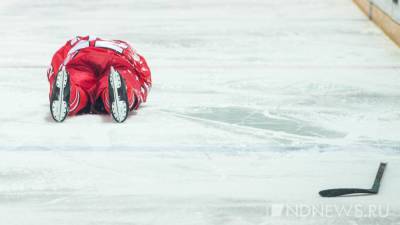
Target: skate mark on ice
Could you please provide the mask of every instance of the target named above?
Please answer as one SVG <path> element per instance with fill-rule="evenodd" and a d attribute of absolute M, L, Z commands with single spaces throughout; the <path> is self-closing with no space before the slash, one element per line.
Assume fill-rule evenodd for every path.
<path fill-rule="evenodd" d="M 313 137 L 309 136 L 305 136 L 282 132 L 283 131 L 276 131 L 254 127 L 238 124 L 231 123 L 203 118 L 195 116 L 191 116 L 183 113 L 175 112 L 164 110 L 159 111 L 165 113 L 172 114 L 177 117 L 193 121 L 202 124 L 233 133 L 236 133 L 242 135 L 246 135 L 260 139 L 264 143 L 262 148 L 264 151 L 267 143 L 269 147 L 273 146 L 272 150 L 273 149 L 278 151 L 287 150 L 296 150 L 313 148 L 317 147 L 319 149 L 329 149 L 332 147 L 339 146 L 341 143 L 340 139 L 331 139 L 323 138 L 316 136 Z"/>
<path fill-rule="evenodd" d="M 292 135 L 308 137 L 333 138 L 341 138 L 346 137 L 344 133 L 339 132 L 321 127 L 299 119 L 282 115 L 266 115 L 263 111 L 242 107 L 208 107 L 204 108 L 196 108 L 189 110 L 182 114 L 193 117 L 235 125 L 266 130 L 276 132 L 280 132 Z"/>

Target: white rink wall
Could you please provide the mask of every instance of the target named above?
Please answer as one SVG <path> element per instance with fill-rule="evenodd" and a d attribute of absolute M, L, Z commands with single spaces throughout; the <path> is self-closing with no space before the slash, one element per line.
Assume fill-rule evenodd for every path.
<path fill-rule="evenodd" d="M 395 0 L 370 0 L 368 1 L 376 5 L 381 9 L 388 15 L 393 18 L 396 22 L 400 23 L 400 2 L 395 3 Z"/>

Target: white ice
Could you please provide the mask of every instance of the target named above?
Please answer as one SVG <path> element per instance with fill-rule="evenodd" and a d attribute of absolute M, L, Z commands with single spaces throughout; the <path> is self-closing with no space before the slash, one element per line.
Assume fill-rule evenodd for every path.
<path fill-rule="evenodd" d="M 400 224 L 400 154 L 400 50 L 349 0 L 296 0 L 288 1 L 266 0 L 141 0 L 135 1 L 121 0 L 117 2 L 102 0 L 71 1 L 51 0 L 1 0 L 0 8 L 0 225 L 98 225 L 169 224 L 173 225 L 228 224 Z M 109 116 L 89 115 L 70 117 L 62 125 L 52 121 L 49 111 L 46 69 L 54 51 L 75 35 L 96 35 L 103 38 L 128 40 L 147 59 L 153 73 L 154 84 L 148 103 L 137 112 L 132 114 L 124 124 L 114 124 Z M 368 207 L 390 208 L 388 215 L 362 217 L 355 215 L 315 215 L 301 216 L 277 214 L 276 207 L 304 205 L 309 208 L 320 206 L 356 207 L 358 203 L 366 214 Z M 339 187 L 370 188 L 380 161 L 389 162 L 379 195 L 347 198 L 322 199 L 317 194 L 320 189 Z"/>

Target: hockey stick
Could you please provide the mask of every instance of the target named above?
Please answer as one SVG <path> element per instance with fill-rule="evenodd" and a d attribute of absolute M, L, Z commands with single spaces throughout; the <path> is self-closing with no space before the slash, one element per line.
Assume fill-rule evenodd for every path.
<path fill-rule="evenodd" d="M 379 190 L 380 187 L 380 183 L 387 163 L 385 163 L 381 162 L 377 173 L 376 176 L 375 180 L 371 189 L 348 188 L 329 189 L 320 191 L 319 193 L 321 197 L 334 197 L 351 194 L 377 194 Z"/>

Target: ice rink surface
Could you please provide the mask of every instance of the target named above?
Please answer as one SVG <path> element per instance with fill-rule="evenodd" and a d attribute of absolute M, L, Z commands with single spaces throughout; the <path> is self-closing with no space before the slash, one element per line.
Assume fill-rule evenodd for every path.
<path fill-rule="evenodd" d="M 177 0 L 109 1 L 101 0 L 71 1 L 55 1 L 1 0 L 0 9 L 0 225 L 130 225 L 136 224 L 185 225 L 340 224 L 400 224 L 400 50 L 348 0 L 322 0 L 262 1 L 250 0 L 193 1 Z M 153 73 L 153 87 L 148 103 L 137 112 L 132 114 L 124 124 L 114 124 L 109 116 L 87 115 L 68 118 L 63 124 L 54 123 L 49 113 L 46 70 L 53 53 L 70 38 L 88 33 L 104 38 L 128 40 L 147 59 Z M 348 187 L 370 188 L 380 160 L 389 162 L 379 195 L 322 199 L 316 194 L 323 188 Z M 350 210 L 349 214 L 328 211 L 330 206 Z M 287 211 L 297 206 L 307 211 L 302 214 Z M 306 213 L 314 208 L 327 210 L 323 214 Z M 353 211 L 358 205 L 362 208 L 361 215 Z M 375 215 L 374 207 L 384 211 Z"/>

